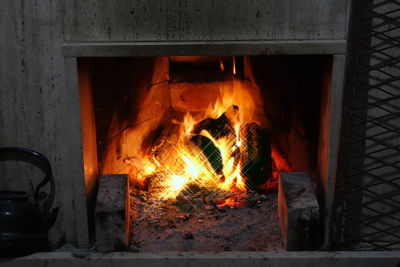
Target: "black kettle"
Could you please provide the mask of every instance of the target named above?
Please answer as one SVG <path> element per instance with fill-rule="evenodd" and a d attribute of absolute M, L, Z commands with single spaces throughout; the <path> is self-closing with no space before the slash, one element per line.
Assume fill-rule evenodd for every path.
<path fill-rule="evenodd" d="M 16 147 L 0 147 L 0 153 L 21 153 L 37 159 L 42 163 L 45 175 L 41 182 L 34 189 L 33 196 L 35 203 L 28 201 L 28 193 L 23 191 L 0 191 L 0 254 L 5 255 L 22 255 L 45 250 L 48 248 L 48 231 L 55 222 L 58 214 L 58 208 L 53 209 L 50 213 L 46 214 L 42 212 L 38 204 L 39 200 L 44 200 L 48 195 L 44 192 L 40 192 L 41 187 L 48 183 L 52 177 L 51 165 L 46 157 L 40 153 L 32 150 Z"/>

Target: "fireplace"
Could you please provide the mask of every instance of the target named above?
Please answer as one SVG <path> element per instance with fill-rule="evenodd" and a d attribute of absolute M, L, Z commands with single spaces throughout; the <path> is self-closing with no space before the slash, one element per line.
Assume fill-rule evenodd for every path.
<path fill-rule="evenodd" d="M 112 189 L 118 184 L 113 181 L 119 174 L 128 186 L 124 220 L 119 223 L 125 247 L 119 242 L 99 249 L 109 251 L 125 249 L 143 252 L 166 251 L 252 251 L 285 250 L 278 218 L 278 180 L 281 172 L 303 172 L 309 174 L 313 195 L 319 183 L 320 162 L 326 160 L 320 152 L 325 150 L 323 126 L 324 111 L 329 105 L 327 96 L 331 86 L 333 56 L 325 55 L 270 56 L 173 56 L 106 58 L 79 58 L 77 62 L 79 80 L 85 173 L 87 190 L 97 183 L 98 176 L 103 178 L 99 185 L 109 187 L 100 189 L 98 194 L 120 194 Z M 321 245 L 322 233 L 319 224 L 313 231 L 317 231 L 308 249 L 316 249 Z M 106 232 L 102 223 L 95 219 L 97 231 Z M 93 193 L 89 206 L 93 213 L 95 198 Z M 98 199 L 106 198 L 98 195 Z"/>
<path fill-rule="evenodd" d="M 399 252 L 279 252 L 279 250 L 399 250 L 398 115 L 398 31 L 399 1 L 296 0 L 237 0 L 225 1 L 203 0 L 93 1 L 61 0 L 21 1 L 0 1 L 0 47 L 0 146 L 20 146 L 41 152 L 49 159 L 53 172 L 52 182 L 42 188 L 50 201 L 39 200 L 38 204 L 46 210 L 59 207 L 58 217 L 48 236 L 54 252 L 37 254 L 2 263 L 6 266 L 91 265 L 101 266 L 105 264 L 182 266 L 201 265 L 290 265 L 309 266 L 313 263 L 331 265 L 355 263 L 364 266 L 398 264 Z M 1 190 L 30 190 L 41 170 L 20 162 L 1 162 Z M 196 170 L 205 164 L 198 164 L 190 174 L 186 171 L 194 160 L 190 149 L 188 158 L 165 156 L 165 162 L 158 159 L 167 151 L 166 144 L 179 150 L 186 144 L 200 151 L 210 176 L 217 176 L 212 185 L 198 185 L 206 176 Z M 261 139 L 263 173 L 259 180 L 245 164 L 246 147 L 255 139 L 241 137 L 242 131 L 256 133 Z M 235 88 L 244 89 L 254 106 L 255 118 L 249 123 L 240 122 L 238 135 L 235 126 L 243 110 L 243 103 L 226 105 L 225 92 Z M 228 118 L 224 124 L 233 135 L 235 149 L 223 158 L 218 138 L 208 136 L 223 114 Z M 214 164 L 202 145 L 202 139 L 213 145 L 218 164 Z M 149 210 L 145 208 L 155 193 L 162 193 L 161 204 Z M 97 251 L 131 251 L 127 253 L 101 254 L 91 250 L 94 239 Z M 209 106 L 215 107 L 222 104 L 220 112 L 205 114 Z M 174 188 L 156 184 L 169 179 Z M 193 130 L 186 130 L 185 118 L 193 123 Z M 175 157 L 182 164 L 163 164 Z M 179 134 L 178 142 L 171 142 L 175 129 Z M 171 166 L 171 175 L 165 175 L 165 166 Z M 233 165 L 233 176 L 225 169 Z M 230 179 L 228 189 L 222 186 Z"/>
<path fill-rule="evenodd" d="M 210 221 L 200 217 L 202 212 L 226 218 L 236 212 L 255 211 L 271 208 L 257 216 L 239 216 L 245 219 L 268 220 L 266 231 L 259 231 L 250 224 L 249 234 L 260 233 L 265 240 L 256 246 L 243 243 L 243 249 L 226 242 L 221 242 L 214 232 L 203 238 L 211 242 L 209 251 L 234 250 L 257 250 L 264 251 L 284 249 L 278 202 L 280 174 L 307 173 L 307 192 L 318 199 L 319 211 L 317 232 L 313 249 L 329 249 L 334 195 L 336 176 L 337 149 L 340 129 L 349 1 L 341 0 L 307 1 L 254 1 L 250 4 L 239 0 L 226 2 L 204 1 L 125 1 L 118 5 L 111 1 L 45 1 L 23 5 L 4 3 L 0 8 L 7 41 L 0 42 L 7 67 L 0 75 L 7 89 L 0 95 L 1 121 L 0 138 L 4 144 L 30 147 L 48 156 L 54 171 L 54 183 L 48 191 L 61 212 L 48 237 L 53 246 L 68 244 L 87 248 L 96 237 L 95 224 L 99 210 L 96 202 L 102 194 L 102 181 L 115 179 L 115 187 L 106 186 L 104 193 L 125 186 L 114 195 L 129 193 L 128 197 L 116 200 L 112 218 L 122 219 L 115 229 L 124 241 L 113 250 L 151 251 L 143 243 L 135 244 L 141 229 L 135 216 L 164 214 L 157 211 L 134 213 L 141 194 L 176 191 L 177 195 L 169 194 L 162 200 L 174 202 L 167 207 L 177 207 L 176 220 L 185 230 L 179 233 L 180 241 L 186 245 L 199 241 L 205 236 L 184 227 L 183 223 L 210 225 Z M 246 167 L 246 150 L 241 146 L 252 146 L 254 138 L 247 138 L 251 131 L 263 152 L 257 168 Z M 1 170 L 13 177 L 37 177 L 17 163 Z M 213 137 L 212 131 L 224 117 L 228 138 Z M 207 176 L 197 170 L 204 167 L 213 178 L 210 185 L 198 185 Z M 188 198 L 198 204 L 178 203 L 189 187 L 193 191 Z M 171 220 L 159 220 L 154 227 L 171 230 Z M 2 186 L 20 187 L 21 180 L 2 181 Z M 198 154 L 202 159 L 192 173 L 187 173 Z M 218 156 L 206 152 L 204 143 L 212 145 Z M 180 149 L 180 157 L 169 156 L 166 143 L 173 152 Z M 248 121 L 243 119 L 249 110 L 256 115 Z M 202 251 L 207 249 L 188 246 L 183 250 Z M 204 198 L 203 191 L 213 192 L 211 199 Z M 179 158 L 178 164 L 167 164 L 167 160 Z M 201 151 L 194 156 L 187 146 Z M 221 145 L 222 140 L 228 140 L 233 145 Z M 166 187 L 169 178 L 174 179 L 171 187 Z M 234 97 L 242 93 L 240 104 Z M 224 148 L 233 149 L 231 153 L 223 153 Z M 241 239 L 229 238 L 239 244 Z M 172 139 L 178 132 L 178 141 Z M 163 170 L 171 168 L 170 175 Z"/>

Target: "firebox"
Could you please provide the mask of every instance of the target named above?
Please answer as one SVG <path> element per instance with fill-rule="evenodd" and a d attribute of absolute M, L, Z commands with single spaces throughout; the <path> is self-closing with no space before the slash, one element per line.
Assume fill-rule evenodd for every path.
<path fill-rule="evenodd" d="M 78 58 L 78 69 L 86 188 L 89 199 L 89 218 L 96 222 L 96 235 L 99 242 L 104 232 L 104 210 L 95 209 L 95 190 L 100 176 L 100 188 L 98 194 L 122 194 L 124 210 L 119 222 L 113 222 L 111 234 L 104 239 L 115 240 L 101 249 L 106 251 L 125 249 L 142 252 L 171 251 L 255 251 L 284 250 L 286 238 L 282 238 L 278 217 L 278 176 L 284 172 L 303 172 L 309 176 L 313 193 L 319 192 L 320 205 L 324 206 L 324 191 L 316 188 L 326 186 L 328 152 L 326 121 L 330 115 L 333 56 L 327 55 L 222 56 L 162 56 L 146 57 Z M 314 250 L 319 247 L 323 238 L 322 226 L 315 226 L 319 231 L 312 237 Z M 126 191 L 114 187 L 127 186 Z M 116 184 L 115 179 L 123 180 Z"/>

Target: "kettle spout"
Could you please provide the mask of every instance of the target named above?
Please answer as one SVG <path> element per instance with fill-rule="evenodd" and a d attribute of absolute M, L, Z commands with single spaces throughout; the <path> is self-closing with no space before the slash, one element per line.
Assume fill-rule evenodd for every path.
<path fill-rule="evenodd" d="M 56 221 L 57 217 L 60 207 L 57 207 L 53 209 L 49 214 L 45 220 L 45 224 L 47 229 L 49 229 L 53 226 Z"/>

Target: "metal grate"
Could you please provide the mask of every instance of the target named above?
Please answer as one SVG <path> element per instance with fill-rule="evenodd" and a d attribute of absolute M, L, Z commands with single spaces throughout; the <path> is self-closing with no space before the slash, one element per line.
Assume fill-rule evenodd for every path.
<path fill-rule="evenodd" d="M 355 0 L 352 5 L 351 18 L 349 32 L 349 42 L 347 64 L 340 152 L 335 200 L 335 217 L 332 225 L 333 243 L 335 249 L 366 250 L 391 250 L 400 248 L 400 63 L 400 0 Z"/>

